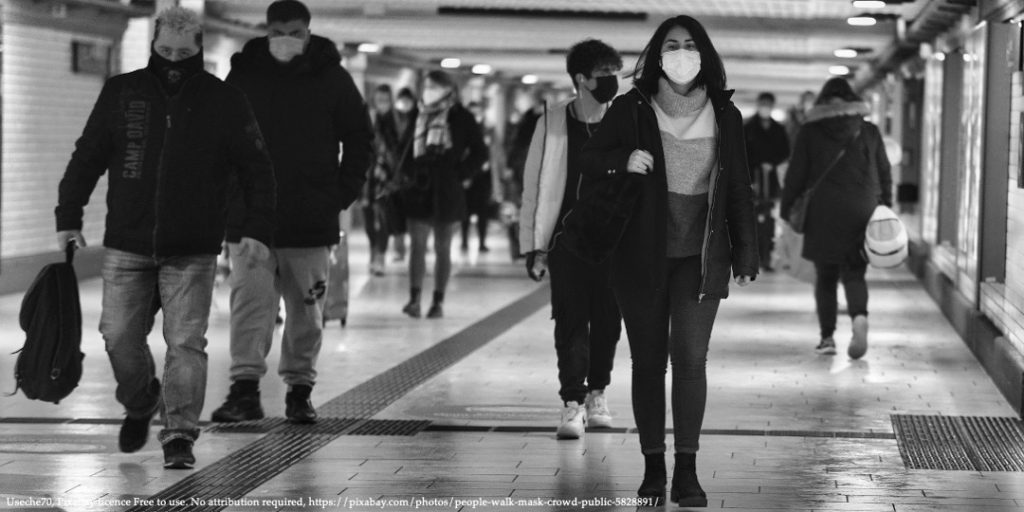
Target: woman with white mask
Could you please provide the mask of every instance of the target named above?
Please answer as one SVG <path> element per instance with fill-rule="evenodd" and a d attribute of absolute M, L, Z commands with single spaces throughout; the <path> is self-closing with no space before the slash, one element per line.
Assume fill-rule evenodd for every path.
<path fill-rule="evenodd" d="M 442 318 L 446 287 L 451 271 L 451 241 L 457 225 L 465 215 L 466 205 L 463 183 L 473 176 L 488 158 L 488 149 L 484 141 L 482 131 L 472 114 L 460 103 L 457 85 L 449 74 L 439 70 L 426 73 L 412 144 L 412 166 L 401 169 L 404 173 L 401 200 L 403 210 L 408 219 L 408 228 L 411 240 L 410 269 L 410 299 L 403 309 L 404 313 L 416 319 L 421 316 L 420 298 L 426 269 L 426 251 L 428 238 L 432 232 L 434 236 L 435 263 L 433 300 L 427 314 L 427 318 Z"/>
<path fill-rule="evenodd" d="M 645 475 L 638 494 L 650 506 L 664 502 L 667 480 L 665 457 L 665 378 L 667 363 L 671 358 L 675 464 L 670 498 L 681 506 L 699 507 L 707 505 L 707 498 L 698 481 L 695 463 L 707 396 L 706 359 L 710 337 L 720 300 L 728 296 L 730 278 L 743 287 L 755 279 L 759 266 L 751 185 L 745 153 L 742 115 L 730 100 L 723 64 L 702 24 L 687 15 L 663 21 L 646 47 L 633 74 L 634 89 L 614 101 L 598 130 L 583 149 L 583 174 L 594 183 L 619 184 L 640 195 L 636 200 L 619 203 L 626 221 L 616 242 L 609 244 L 614 289 L 625 323 L 633 362 L 632 387 L 633 409 L 645 462 Z"/>

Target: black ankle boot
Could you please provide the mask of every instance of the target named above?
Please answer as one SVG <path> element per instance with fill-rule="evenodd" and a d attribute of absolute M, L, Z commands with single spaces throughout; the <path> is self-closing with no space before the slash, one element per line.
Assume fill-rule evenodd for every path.
<path fill-rule="evenodd" d="M 667 475 L 664 454 L 659 453 L 657 454 L 645 454 L 645 472 L 643 481 L 638 491 L 638 497 L 647 501 L 642 506 L 658 507 L 664 505 Z"/>
<path fill-rule="evenodd" d="M 213 422 L 236 422 L 261 419 L 265 416 L 260 402 L 259 380 L 240 379 L 231 383 L 229 394 L 224 404 L 214 411 L 211 416 Z"/>
<path fill-rule="evenodd" d="M 413 318 L 420 318 L 421 316 L 420 302 L 421 290 L 418 288 L 410 288 L 410 298 L 408 303 L 403 308 L 403 313 L 404 313 Z"/>
<path fill-rule="evenodd" d="M 671 492 L 671 501 L 682 507 L 707 507 L 707 502 L 706 494 L 701 487 L 697 478 L 695 464 L 696 454 L 676 453 Z"/>
<path fill-rule="evenodd" d="M 311 402 L 310 397 L 312 387 L 309 385 L 294 385 L 291 390 L 286 395 L 286 416 L 291 423 L 315 423 L 318 418 L 317 414 Z"/>

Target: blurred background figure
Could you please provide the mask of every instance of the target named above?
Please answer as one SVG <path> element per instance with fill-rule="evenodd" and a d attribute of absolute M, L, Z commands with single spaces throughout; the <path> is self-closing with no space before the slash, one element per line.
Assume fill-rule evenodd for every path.
<path fill-rule="evenodd" d="M 410 170 L 413 163 L 412 148 L 415 131 L 415 124 L 419 111 L 417 98 L 409 87 L 403 87 L 398 93 L 393 107 L 396 131 L 398 135 L 397 151 L 393 178 L 396 190 L 400 188 L 404 176 L 412 175 Z M 401 193 L 395 193 L 392 197 L 392 203 L 394 207 L 391 229 L 395 254 L 394 261 L 399 262 L 405 259 L 407 251 L 406 246 L 406 238 L 408 231 L 407 220 L 402 203 Z"/>
<path fill-rule="evenodd" d="M 412 173 L 403 177 L 402 206 L 407 217 L 412 246 L 409 264 L 410 272 L 410 297 L 402 312 L 414 318 L 421 317 L 420 301 L 422 286 L 426 271 L 426 253 L 428 239 L 433 232 L 435 257 L 435 283 L 432 302 L 427 318 L 441 318 L 447 285 L 451 272 L 451 243 L 456 225 L 466 216 L 465 182 L 478 172 L 488 155 L 481 130 L 473 116 L 460 102 L 457 85 L 450 75 L 440 70 L 433 70 L 426 75 L 412 146 L 414 162 L 408 171 Z"/>
<path fill-rule="evenodd" d="M 491 163 L 489 157 L 481 167 L 469 180 L 465 193 L 467 209 L 466 214 L 461 223 L 461 251 L 469 251 L 469 233 L 472 222 L 472 217 L 476 216 L 476 230 L 478 238 L 478 250 L 482 253 L 490 252 L 486 240 L 490 221 L 496 214 L 497 205 L 493 201 L 493 194 L 494 190 Z M 484 106 L 478 102 L 472 102 L 467 105 L 467 109 L 472 113 L 482 131 L 485 144 L 490 148 L 494 138 L 494 130 L 486 125 Z"/>
<path fill-rule="evenodd" d="M 868 318 L 868 291 L 865 275 L 868 263 L 863 252 L 865 229 L 878 204 L 892 205 L 892 182 L 889 163 L 878 127 L 864 119 L 870 109 L 844 78 L 833 78 L 826 82 L 798 134 L 782 197 L 781 216 L 788 220 L 795 199 L 807 190 L 814 189 L 808 206 L 804 234 L 803 257 L 814 262 L 816 269 L 815 298 L 821 338 L 816 350 L 823 355 L 836 355 L 836 346 L 833 338 L 837 317 L 837 285 L 842 281 L 846 297 L 848 312 L 853 322 L 853 335 L 847 353 L 853 360 L 862 357 L 867 350 Z"/>
<path fill-rule="evenodd" d="M 787 110 L 786 131 L 791 147 L 795 145 L 796 135 L 800 127 L 805 123 L 808 112 L 813 108 L 817 95 L 815 92 L 807 90 L 803 92 L 800 96 L 797 104 L 793 105 Z M 783 175 L 780 179 L 784 179 Z"/>
<path fill-rule="evenodd" d="M 372 99 L 372 113 L 371 118 L 373 125 L 375 158 L 368 172 L 367 180 L 361 204 L 363 209 L 364 225 L 370 244 L 370 273 L 374 276 L 384 276 L 386 253 L 396 215 L 394 204 L 395 181 L 394 176 L 400 155 L 399 135 L 391 86 L 383 84 L 375 88 Z"/>
<path fill-rule="evenodd" d="M 774 210 L 776 202 L 780 195 L 780 185 L 778 167 L 789 157 L 790 149 L 788 138 L 784 127 L 772 118 L 775 102 L 775 95 L 769 92 L 761 92 L 757 98 L 757 113 L 745 123 L 744 129 L 748 162 L 755 193 L 755 214 L 757 215 L 760 264 L 762 269 L 769 272 L 774 271 L 772 257 L 774 248 L 775 228 Z"/>
<path fill-rule="evenodd" d="M 501 215 L 507 226 L 511 256 L 514 261 L 522 256 L 519 246 L 519 223 L 518 219 L 523 189 L 523 173 L 533 133 L 542 112 L 543 104 L 538 91 L 531 91 L 518 97 L 510 119 L 510 124 L 507 130 L 506 144 L 507 166 L 502 178 L 504 198 Z"/>

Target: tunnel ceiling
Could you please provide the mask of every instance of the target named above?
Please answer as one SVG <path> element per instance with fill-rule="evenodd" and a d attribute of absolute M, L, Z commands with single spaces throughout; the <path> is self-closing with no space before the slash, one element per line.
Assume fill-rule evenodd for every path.
<path fill-rule="evenodd" d="M 568 77 L 564 71 L 564 49 L 588 36 L 602 39 L 622 51 L 629 69 L 659 22 L 675 14 L 689 14 L 703 21 L 725 62 L 730 84 L 746 100 L 762 90 L 772 90 L 789 103 L 803 90 L 816 90 L 829 76 L 829 66 L 846 65 L 854 70 L 891 43 L 896 33 L 896 16 L 911 21 L 928 2 L 924 0 L 909 1 L 900 5 L 866 11 L 855 7 L 847 0 L 390 0 L 304 0 L 314 13 L 312 30 L 341 44 L 368 42 L 379 43 L 390 51 L 432 60 L 456 56 L 466 65 L 485 63 L 506 76 L 536 74 L 540 80 L 568 86 Z M 256 25 L 263 21 L 266 2 L 246 0 L 216 0 L 207 3 L 207 14 Z M 874 27 L 849 26 L 846 18 L 867 12 L 884 15 Z M 851 47 L 864 50 L 855 60 L 834 57 L 833 50 Z"/>

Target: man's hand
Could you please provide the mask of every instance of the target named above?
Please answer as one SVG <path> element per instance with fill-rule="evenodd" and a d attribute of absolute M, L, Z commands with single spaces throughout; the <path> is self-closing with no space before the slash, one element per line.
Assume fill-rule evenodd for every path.
<path fill-rule="evenodd" d="M 56 235 L 59 249 L 61 251 L 65 250 L 69 242 L 74 242 L 78 249 L 86 247 L 86 241 L 80 230 L 67 230 L 65 231 L 58 231 Z"/>
<path fill-rule="evenodd" d="M 247 264 L 249 268 L 255 267 L 257 263 L 265 261 L 269 258 L 270 254 L 269 248 L 260 241 L 246 237 L 242 237 L 239 244 L 237 254 L 247 260 Z"/>
<path fill-rule="evenodd" d="M 744 287 L 750 284 L 753 280 L 753 278 L 749 276 L 742 275 L 735 277 L 735 281 L 740 287 Z"/>
<path fill-rule="evenodd" d="M 526 267 L 528 275 L 531 279 L 537 282 L 542 281 L 547 272 L 547 254 L 541 251 L 532 251 L 526 254 Z"/>

